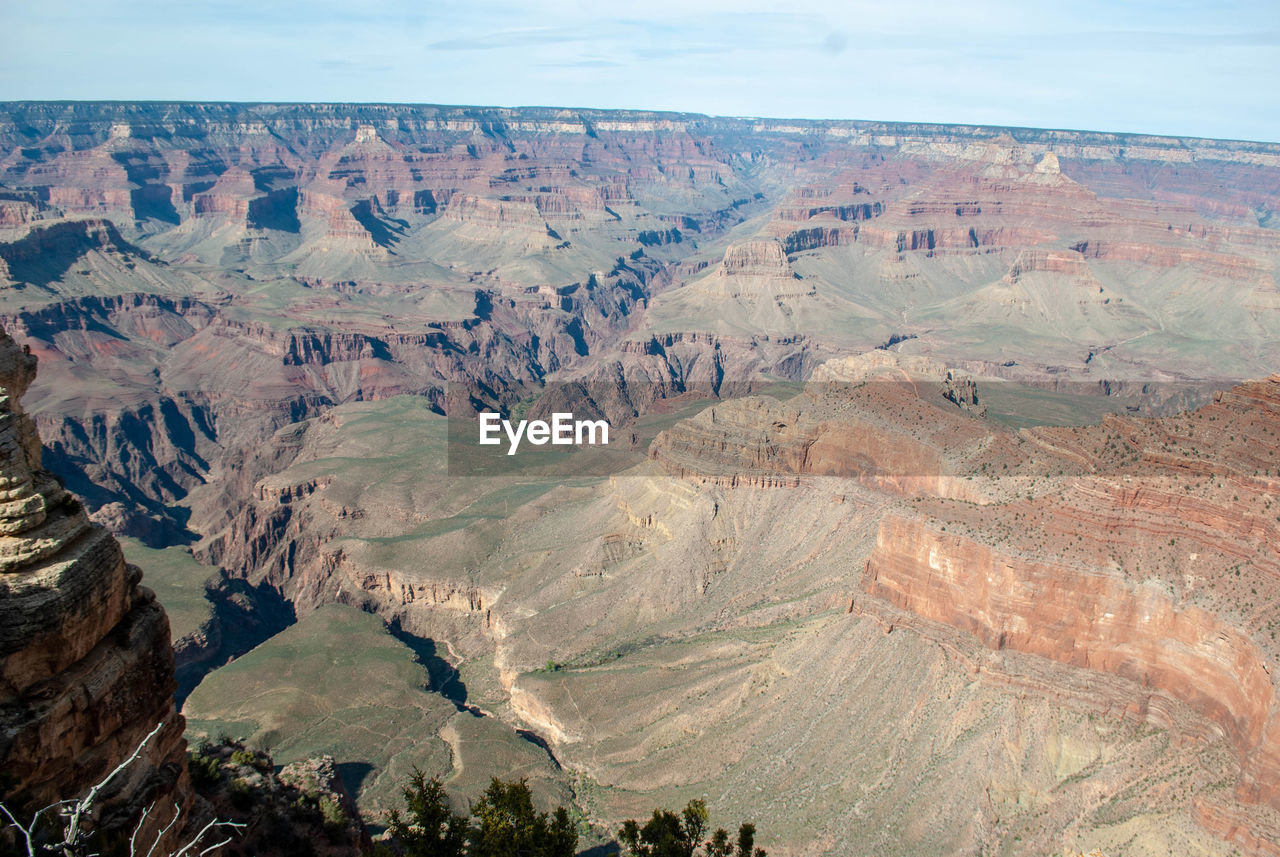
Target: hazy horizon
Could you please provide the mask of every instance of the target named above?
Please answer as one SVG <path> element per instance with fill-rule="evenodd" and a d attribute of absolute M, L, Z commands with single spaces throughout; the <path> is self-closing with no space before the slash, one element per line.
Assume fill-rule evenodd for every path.
<path fill-rule="evenodd" d="M 1280 142 L 1280 98 L 1271 82 L 1280 67 L 1280 6 L 1257 0 L 1213 4 L 1089 1 L 1068 7 L 989 0 L 959 5 L 931 1 L 908 10 L 880 3 L 852 3 L 833 9 L 813 0 L 797 0 L 780 13 L 771 3 L 661 0 L 636 10 L 571 0 L 528 6 L 485 0 L 464 7 L 426 8 L 400 0 L 372 0 L 357 9 L 335 1 L 256 3 L 245 0 L 179 5 L 146 0 L 121 5 L 91 0 L 53 0 L 0 11 L 0 100 L 346 103 L 383 103 L 653 110 L 728 116 L 989 125 Z"/>

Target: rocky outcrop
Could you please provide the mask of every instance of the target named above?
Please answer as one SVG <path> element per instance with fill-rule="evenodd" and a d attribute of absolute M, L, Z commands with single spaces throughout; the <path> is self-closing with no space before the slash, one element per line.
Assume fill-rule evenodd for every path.
<path fill-rule="evenodd" d="M 943 452 L 948 442 L 959 446 L 984 434 L 981 427 L 967 412 L 980 412 L 974 383 L 926 358 L 900 358 L 882 352 L 825 364 L 807 387 L 805 395 L 785 403 L 759 396 L 721 402 L 657 435 L 648 453 L 668 474 L 686 480 L 729 487 L 795 487 L 808 477 L 829 476 L 855 479 L 891 493 L 923 493 L 978 501 L 980 494 L 950 473 Z M 877 372 L 890 367 L 897 375 L 866 384 Z M 906 365 L 922 369 L 908 375 Z"/>
<path fill-rule="evenodd" d="M 852 235 L 844 232 L 838 228 L 824 227 L 814 227 L 794 231 L 787 234 L 783 239 L 785 252 L 789 255 L 824 247 L 832 247 L 848 243 L 852 240 Z"/>
<path fill-rule="evenodd" d="M 462 223 L 497 229 L 519 229 L 537 233 L 545 233 L 549 227 L 535 202 L 514 200 L 502 201 L 478 197 L 470 194 L 458 194 L 451 198 L 445 210 L 445 218 Z"/>
<path fill-rule="evenodd" d="M 314 221 L 323 225 L 323 234 L 328 238 L 349 241 L 349 248 L 362 252 L 372 252 L 378 249 L 373 236 L 352 210 L 352 205 L 342 195 L 343 186 L 336 182 L 317 182 L 298 190 L 297 216 L 304 221 Z"/>
<path fill-rule="evenodd" d="M 243 168 L 234 167 L 224 172 L 209 190 L 193 195 L 191 202 L 192 213 L 197 217 L 222 219 L 243 227 L 246 223 L 249 213 L 251 200 L 260 196 L 251 174 Z"/>
<path fill-rule="evenodd" d="M 1241 255 L 1230 255 L 1211 252 L 1197 248 L 1174 247 L 1145 242 L 1101 240 L 1081 241 L 1070 248 L 1087 258 L 1135 263 L 1145 267 L 1164 268 L 1192 267 L 1229 279 L 1255 280 L 1269 274 L 1270 269 L 1268 265 Z"/>
<path fill-rule="evenodd" d="M 893 250 L 897 252 L 972 249 L 991 247 L 1034 245 L 1052 240 L 1054 236 L 1047 230 L 1028 227 L 1004 226 L 932 227 L 905 229 L 892 229 L 887 227 L 863 225 L 856 233 L 857 242 L 873 247 Z"/>
<path fill-rule="evenodd" d="M 948 371 L 944 381 L 943 397 L 963 410 L 970 411 L 980 417 L 985 416 L 987 412 L 986 407 L 980 400 L 976 381 L 972 378 L 959 376 L 955 373 Z"/>
<path fill-rule="evenodd" d="M 828 216 L 845 222 L 868 220 L 883 213 L 883 205 L 879 202 L 865 202 L 852 204 L 811 206 L 798 205 L 779 207 L 777 214 L 779 220 L 794 222 L 803 222 L 817 217 Z"/>
<path fill-rule="evenodd" d="M 0 228 L 9 229 L 20 229 L 41 217 L 38 201 L 33 198 L 6 198 L 0 194 Z"/>
<path fill-rule="evenodd" d="M 794 298 L 810 298 L 816 293 L 812 284 L 803 281 L 795 275 L 787 256 L 788 250 L 782 241 L 769 239 L 747 241 L 731 245 L 726 251 L 718 269 L 695 284 L 695 288 L 715 298 L 739 301 L 749 304 L 759 302 L 765 303 Z M 805 239 L 797 239 L 802 246 L 805 241 L 839 243 L 839 235 L 829 235 L 819 230 Z"/>
<path fill-rule="evenodd" d="M 1019 558 L 957 535 L 941 532 L 921 522 L 890 515 L 883 520 L 863 585 L 869 593 L 926 618 L 948 624 L 975 635 L 989 647 L 1030 653 L 1074 666 L 1116 674 L 1187 703 L 1220 726 L 1240 756 L 1243 775 L 1239 791 L 1246 797 L 1280 807 L 1280 709 L 1267 658 L 1249 638 L 1203 609 L 1177 606 L 1158 584 L 1133 586 L 1114 574 Z"/>
<path fill-rule="evenodd" d="M 345 571 L 349 578 L 362 590 L 383 599 L 388 598 L 402 606 L 418 603 L 455 611 L 484 614 L 486 624 L 489 620 L 489 606 L 496 600 L 499 593 L 449 580 L 434 580 L 390 572 L 375 572 L 352 569 Z M 342 557 L 324 556 L 322 564 L 330 569 L 335 569 L 342 565 Z"/>
<path fill-rule="evenodd" d="M 34 425 L 19 403 L 36 374 L 36 359 L 5 334 L 0 334 L 0 581 L 0 765 L 7 776 L 1 798 L 7 806 L 28 812 L 58 800 L 78 797 L 128 757 L 158 723 L 161 729 L 126 773 L 112 781 L 97 809 L 97 829 L 109 835 L 132 831 L 145 807 L 152 806 L 143 841 L 149 842 L 179 812 L 193 809 L 185 764 L 184 723 L 173 704 L 174 676 L 167 617 L 149 589 L 139 586 L 140 570 L 126 563 L 120 546 L 110 534 L 89 522 L 82 507 L 40 463 L 41 445 Z M 180 822 L 162 837 L 161 848 L 172 846 L 183 829 Z"/>
<path fill-rule="evenodd" d="M 144 252 L 126 242 L 110 221 L 99 219 L 56 221 L 47 225 L 37 224 L 23 237 L 10 243 L 0 243 L 0 256 L 13 279 L 40 284 L 57 278 L 77 259 L 92 250 L 146 256 Z"/>
<path fill-rule="evenodd" d="M 790 276 L 791 270 L 782 245 L 774 241 L 752 241 L 731 245 L 725 254 L 721 264 L 721 269 L 726 276 Z"/>

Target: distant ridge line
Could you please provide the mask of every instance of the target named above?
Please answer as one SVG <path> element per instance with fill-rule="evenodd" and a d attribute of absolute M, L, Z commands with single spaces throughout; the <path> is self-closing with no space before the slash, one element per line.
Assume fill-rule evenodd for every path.
<path fill-rule="evenodd" d="M 1280 142 L 1257 141 L 1060 128 L 848 119 L 713 116 L 707 114 L 651 110 L 531 106 L 514 107 L 451 105 L 424 103 L 333 102 L 141 101 L 20 100 L 0 102 L 0 129 L 11 130 L 14 125 L 26 125 L 31 131 L 48 133 L 60 123 L 74 122 L 149 121 L 159 125 L 180 123 L 195 124 L 216 119 L 254 118 L 260 121 L 284 120 L 327 115 L 352 121 L 383 119 L 492 122 L 508 125 L 513 122 L 596 123 L 659 123 L 653 132 L 689 129 L 735 131 L 766 135 L 783 134 L 852 136 L 853 132 L 871 135 L 977 142 L 994 141 L 1006 136 L 1019 144 L 1052 143 L 1132 146 L 1136 145 L 1222 149 L 1280 155 Z"/>

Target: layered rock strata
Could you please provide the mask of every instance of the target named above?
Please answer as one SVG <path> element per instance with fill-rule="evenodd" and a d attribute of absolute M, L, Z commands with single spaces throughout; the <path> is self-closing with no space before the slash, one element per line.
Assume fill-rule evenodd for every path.
<path fill-rule="evenodd" d="M 1110 415 L 1100 425 L 1007 432 L 982 419 L 981 383 L 926 358 L 877 352 L 820 366 L 804 393 L 784 403 L 758 397 L 714 405 L 658 435 L 649 455 L 665 472 L 684 481 L 736 490 L 802 486 L 820 475 L 854 477 L 864 486 L 905 495 L 912 501 L 882 515 L 852 611 L 877 617 L 897 609 L 903 616 L 881 621 L 887 631 L 903 627 L 937 642 L 969 638 L 976 647 L 1044 660 L 1044 691 L 1165 727 L 1192 716 L 1208 724 L 1195 740 L 1222 741 L 1235 757 L 1234 770 L 1217 792 L 1197 794 L 1187 809 L 1203 826 L 1253 854 L 1277 854 L 1276 810 L 1280 808 L 1280 698 L 1275 681 L 1274 585 L 1278 575 L 1275 497 L 1280 449 L 1276 429 L 1280 405 L 1280 375 L 1234 387 L 1198 410 L 1156 420 Z"/>
<path fill-rule="evenodd" d="M 1218 724 L 1241 758 L 1243 772 L 1238 794 L 1247 801 L 1280 805 L 1280 715 L 1267 657 L 1251 639 L 1208 611 L 1192 606 L 1180 608 L 1156 582 L 1128 585 L 1117 574 L 1074 569 L 1063 563 L 1033 562 L 1006 554 L 966 538 L 934 530 L 921 522 L 888 515 L 883 521 L 863 586 L 868 592 L 921 616 L 967 631 L 991 648 L 1026 652 L 1073 666 L 1122 676 L 1186 703 Z"/>
<path fill-rule="evenodd" d="M 152 806 L 139 840 L 150 844 L 175 814 L 192 809 L 192 794 L 185 763 L 184 721 L 173 705 L 174 678 L 168 619 L 151 591 L 139 585 L 141 570 L 126 563 L 119 543 L 105 530 L 90 523 L 79 501 L 41 466 L 41 439 L 19 401 L 36 375 L 36 358 L 0 331 L 0 767 L 6 775 L 0 786 L 0 799 L 20 817 L 55 801 L 79 797 L 114 770 L 159 726 L 136 761 L 108 784 L 95 808 L 95 829 L 109 835 L 132 832 L 145 807 Z M 161 837 L 160 849 L 174 845 L 184 825 L 180 821 Z"/>

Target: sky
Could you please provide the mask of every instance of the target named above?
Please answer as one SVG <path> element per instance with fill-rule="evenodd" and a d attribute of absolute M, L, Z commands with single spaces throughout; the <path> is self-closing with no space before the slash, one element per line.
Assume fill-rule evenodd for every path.
<path fill-rule="evenodd" d="M 770 0 L 587 0 L 431 2 L 402 0 L 0 0 L 0 100 L 336 101 L 615 108 L 687 111 L 716 115 L 991 124 L 1280 141 L 1280 1 L 1230 0 L 1221 3 L 1174 0 L 910 0 Z"/>

